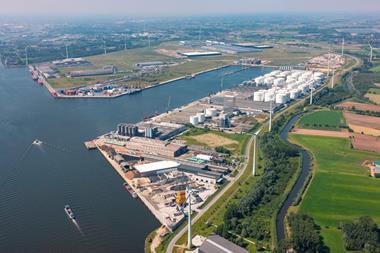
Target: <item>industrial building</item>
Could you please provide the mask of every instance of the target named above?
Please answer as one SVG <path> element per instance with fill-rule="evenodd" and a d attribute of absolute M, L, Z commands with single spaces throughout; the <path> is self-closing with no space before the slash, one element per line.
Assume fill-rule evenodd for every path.
<path fill-rule="evenodd" d="M 192 57 L 197 57 L 214 56 L 221 55 L 221 52 L 213 51 L 203 51 L 205 52 L 199 51 L 192 51 L 190 52 L 180 52 L 181 55 L 191 58 Z"/>
<path fill-rule="evenodd" d="M 166 140 L 176 136 L 186 130 L 186 126 L 179 124 L 167 122 L 166 122 L 145 121 L 147 122 L 141 122 L 137 124 L 139 128 L 144 129 L 145 133 L 145 136 L 149 138 L 157 138 L 161 140 Z"/>
<path fill-rule="evenodd" d="M 114 138 L 106 138 L 106 143 L 114 145 L 123 146 L 129 153 L 136 154 L 142 154 L 140 155 L 146 154 L 167 157 L 176 157 L 187 152 L 187 145 L 177 142 L 161 141 L 163 140 L 145 138 L 143 137 L 132 137 L 116 135 L 117 136 L 110 136 Z"/>
<path fill-rule="evenodd" d="M 160 61 L 154 61 L 150 62 L 144 62 L 136 63 L 135 66 L 141 68 L 153 67 L 157 67 L 167 65 L 167 63 Z"/>
<path fill-rule="evenodd" d="M 117 73 L 117 69 L 115 66 L 111 65 L 109 66 L 104 66 L 103 68 L 97 69 L 90 69 L 84 70 L 70 71 L 69 75 L 72 77 L 90 76 L 103 75 L 108 75 Z"/>
<path fill-rule="evenodd" d="M 247 253 L 249 252 L 245 249 L 229 241 L 224 238 L 217 235 L 210 235 L 202 244 L 198 249 L 198 253 Z"/>
<path fill-rule="evenodd" d="M 123 136 L 137 136 L 138 134 L 138 127 L 136 125 L 123 123 L 117 125 L 117 134 Z"/>
<path fill-rule="evenodd" d="M 157 161 L 159 162 L 154 162 L 150 163 L 142 164 L 135 165 L 134 168 L 139 172 L 141 176 L 148 176 L 157 175 L 172 171 L 177 170 L 180 165 L 180 163 L 173 161 Z"/>
<path fill-rule="evenodd" d="M 68 58 L 66 59 L 53 61 L 52 63 L 57 67 L 67 67 L 84 66 L 90 65 L 92 64 L 88 61 L 82 58 Z"/>
<path fill-rule="evenodd" d="M 216 185 L 217 183 L 221 183 L 223 180 L 223 175 L 222 173 L 208 170 L 206 170 L 206 166 L 203 166 L 203 168 L 196 168 L 192 166 L 182 165 L 181 165 L 178 170 L 185 173 L 190 179 L 196 182 L 203 184 L 207 184 Z"/>

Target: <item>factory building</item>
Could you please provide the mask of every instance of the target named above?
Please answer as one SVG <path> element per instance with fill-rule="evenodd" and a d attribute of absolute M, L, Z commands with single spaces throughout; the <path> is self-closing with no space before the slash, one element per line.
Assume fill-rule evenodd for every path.
<path fill-rule="evenodd" d="M 130 152 L 138 153 L 142 153 L 159 156 L 170 157 L 176 157 L 182 154 L 187 152 L 187 146 L 181 143 L 164 141 L 156 139 L 152 139 L 141 137 L 133 137 L 129 138 L 125 138 L 123 142 L 123 146 Z"/>
<path fill-rule="evenodd" d="M 145 137 L 148 138 L 154 138 L 156 137 L 158 132 L 158 128 L 156 127 L 151 126 L 149 127 L 145 127 L 144 134 L 145 132 Z"/>
<path fill-rule="evenodd" d="M 167 63 L 160 61 L 154 61 L 150 62 L 144 62 L 136 63 L 135 66 L 141 68 L 156 67 L 160 66 L 167 65 Z"/>
<path fill-rule="evenodd" d="M 205 165 L 203 168 L 197 168 L 190 166 L 182 165 L 177 169 L 182 172 L 183 172 L 187 175 L 194 181 L 205 184 L 208 184 L 215 185 L 219 183 L 223 182 L 223 173 L 207 170 Z"/>
<path fill-rule="evenodd" d="M 190 58 L 193 57 L 197 57 L 214 56 L 221 55 L 221 53 L 216 51 L 212 51 L 202 52 L 194 51 L 192 52 L 186 52 L 180 53 L 180 54 Z"/>
<path fill-rule="evenodd" d="M 249 252 L 245 249 L 229 241 L 224 238 L 217 235 L 210 235 L 202 244 L 198 250 L 198 253 L 247 253 Z"/>
<path fill-rule="evenodd" d="M 107 75 L 114 74 L 117 72 L 117 68 L 115 66 L 111 65 L 112 66 L 106 66 L 100 69 L 90 69 L 86 70 L 70 71 L 70 76 L 73 77 L 90 76 L 103 75 Z"/>
<path fill-rule="evenodd" d="M 138 134 L 138 128 L 137 126 L 132 124 L 128 124 L 122 123 L 117 125 L 117 134 L 123 136 L 137 136 Z"/>
<path fill-rule="evenodd" d="M 157 161 L 159 162 L 154 162 L 150 163 L 142 164 L 135 165 L 134 168 L 143 176 L 152 176 L 161 174 L 177 170 L 180 165 L 180 163 L 173 161 Z"/>

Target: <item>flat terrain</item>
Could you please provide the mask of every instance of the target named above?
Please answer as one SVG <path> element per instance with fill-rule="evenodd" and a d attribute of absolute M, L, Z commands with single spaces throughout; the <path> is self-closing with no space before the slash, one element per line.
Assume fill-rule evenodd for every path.
<path fill-rule="evenodd" d="M 189 145 L 195 145 L 202 146 L 210 148 L 214 148 L 218 146 L 223 146 L 228 149 L 237 154 L 241 154 L 246 144 L 246 140 L 250 139 L 248 134 L 229 134 L 217 131 L 210 130 L 206 129 L 196 128 L 191 128 L 184 134 L 179 136 L 178 138 L 185 141 Z"/>
<path fill-rule="evenodd" d="M 362 151 L 352 150 L 350 146 L 350 140 L 345 138 L 336 138 L 313 136 L 295 135 L 291 135 L 291 139 L 309 150 L 314 154 L 315 158 L 314 165 L 315 175 L 308 190 L 300 206 L 299 211 L 313 216 L 317 224 L 321 226 L 323 236 L 328 247 L 330 247 L 330 251 L 335 253 L 346 252 L 343 248 L 341 231 L 337 229 L 341 222 L 347 222 L 364 215 L 369 215 L 378 223 L 380 223 L 380 180 L 376 179 L 370 178 L 368 168 L 362 166 L 363 161 L 378 159 L 378 154 Z"/>
<path fill-rule="evenodd" d="M 227 146 L 235 144 L 237 144 L 237 142 L 235 141 L 213 133 L 208 133 L 200 135 L 199 135 L 192 137 L 190 138 L 192 138 L 198 142 L 214 148 L 218 146 Z"/>
<path fill-rule="evenodd" d="M 380 94 L 370 94 L 368 93 L 364 96 L 367 98 L 371 101 L 375 103 L 380 105 Z"/>
<path fill-rule="evenodd" d="M 342 112 L 338 111 L 316 111 L 318 112 L 313 112 L 309 114 L 308 114 L 301 118 L 298 124 L 300 128 L 316 129 L 325 130 L 332 130 L 339 131 L 341 126 L 345 126 L 345 123 Z"/>
<path fill-rule="evenodd" d="M 363 111 L 367 111 L 380 112 L 380 106 L 378 106 L 370 104 L 361 103 L 349 101 L 345 101 L 337 105 L 338 107 L 351 110 L 352 109 L 354 108 L 356 110 Z"/>
<path fill-rule="evenodd" d="M 356 133 L 362 133 L 367 135 L 380 136 L 380 117 L 367 116 L 346 112 L 344 112 L 344 116 L 350 128 Z"/>
<path fill-rule="evenodd" d="M 352 141 L 353 148 L 360 150 L 369 151 L 380 153 L 380 137 L 371 136 L 359 134 L 353 134 L 351 138 L 351 143 Z"/>
<path fill-rule="evenodd" d="M 348 138 L 350 137 L 350 133 L 347 131 L 334 131 L 326 130 L 308 129 L 304 129 L 296 128 L 290 133 L 294 134 L 305 135 L 318 136 L 331 137 L 344 138 Z"/>

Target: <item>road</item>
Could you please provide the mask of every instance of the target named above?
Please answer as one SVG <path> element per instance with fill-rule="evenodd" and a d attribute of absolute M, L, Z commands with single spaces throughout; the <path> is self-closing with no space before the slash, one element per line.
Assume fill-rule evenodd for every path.
<path fill-rule="evenodd" d="M 249 154 L 251 153 L 251 149 L 253 140 L 253 136 L 252 136 L 247 144 L 245 157 L 246 157 L 243 167 L 236 176 L 231 180 L 229 184 L 225 187 L 215 196 L 214 196 L 212 200 L 198 212 L 194 218 L 193 217 L 192 224 L 194 224 L 201 217 L 202 217 L 204 213 L 208 211 L 210 207 L 211 207 L 217 202 L 219 198 L 223 196 L 228 189 L 242 176 L 244 172 L 247 168 L 249 160 Z M 187 226 L 186 226 L 180 230 L 170 242 L 166 251 L 166 253 L 172 253 L 176 242 L 187 232 Z"/>

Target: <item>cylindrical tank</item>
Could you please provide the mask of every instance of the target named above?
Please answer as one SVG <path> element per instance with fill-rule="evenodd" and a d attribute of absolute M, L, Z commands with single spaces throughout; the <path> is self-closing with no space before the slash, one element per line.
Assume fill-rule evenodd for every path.
<path fill-rule="evenodd" d="M 275 98 L 276 103 L 281 104 L 283 104 L 287 102 L 287 95 L 284 93 L 278 93 L 280 94 L 276 94 L 276 100 Z"/>
<path fill-rule="evenodd" d="M 197 113 L 198 121 L 198 123 L 204 123 L 205 119 L 205 113 Z"/>
<path fill-rule="evenodd" d="M 207 108 L 205 111 L 205 116 L 208 117 L 215 117 L 217 114 L 217 110 L 214 108 Z"/>
<path fill-rule="evenodd" d="M 197 125 L 199 123 L 198 118 L 199 117 L 195 115 L 191 115 L 193 116 L 190 116 L 190 123 L 194 125 Z"/>
<path fill-rule="evenodd" d="M 283 86 L 285 83 L 285 79 L 283 78 L 276 78 L 273 83 L 275 86 Z"/>
<path fill-rule="evenodd" d="M 266 102 L 273 101 L 275 99 L 274 94 L 273 92 L 268 92 L 266 93 L 265 93 L 264 97 L 264 101 Z"/>
<path fill-rule="evenodd" d="M 256 91 L 255 93 L 254 91 L 254 96 L 253 100 L 256 101 L 264 101 L 264 92 L 260 91 Z"/>
<path fill-rule="evenodd" d="M 291 90 L 290 93 L 290 99 L 297 99 L 299 95 L 299 91 L 295 89 L 293 90 Z"/>
<path fill-rule="evenodd" d="M 274 77 L 267 77 L 269 78 L 265 78 L 264 83 L 270 85 L 272 85 L 275 79 Z"/>

